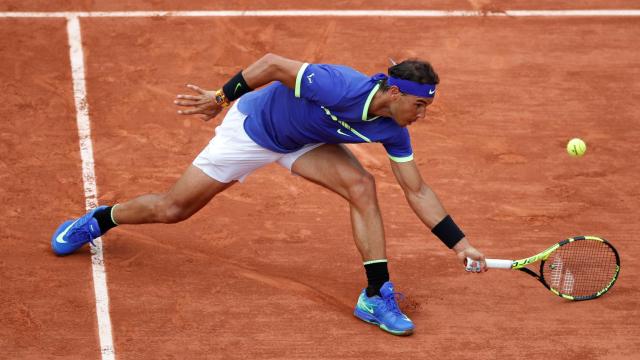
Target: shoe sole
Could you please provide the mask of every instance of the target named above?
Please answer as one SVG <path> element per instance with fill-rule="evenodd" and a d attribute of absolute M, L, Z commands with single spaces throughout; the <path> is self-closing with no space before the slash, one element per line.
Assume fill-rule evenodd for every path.
<path fill-rule="evenodd" d="M 413 329 L 401 331 L 395 330 L 390 329 L 383 324 L 378 321 L 370 314 L 363 311 L 358 308 L 356 308 L 354 312 L 354 316 L 361 320 L 370 324 L 378 326 L 381 329 L 393 335 L 400 336 L 408 336 L 413 333 Z"/>

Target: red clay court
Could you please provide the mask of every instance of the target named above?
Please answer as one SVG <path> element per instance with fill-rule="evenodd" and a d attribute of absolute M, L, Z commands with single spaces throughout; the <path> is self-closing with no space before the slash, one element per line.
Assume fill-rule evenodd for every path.
<path fill-rule="evenodd" d="M 640 350 L 640 314 L 638 221 L 640 130 L 640 1 L 583 1 L 562 5 L 555 1 L 442 0 L 425 3 L 418 1 L 240 1 L 231 3 L 148 1 L 4 1 L 0 6 L 0 85 L 2 92 L 0 131 L 0 219 L 0 359 L 359 359 L 370 358 L 490 359 L 512 357 L 568 359 L 636 359 Z M 352 317 L 354 303 L 366 280 L 351 233 L 347 202 L 275 165 L 261 170 L 219 196 L 192 218 L 177 225 L 122 226 L 111 231 L 93 256 L 88 248 L 62 259 L 50 253 L 50 235 L 62 221 L 83 214 L 88 206 L 111 204 L 145 193 L 166 191 L 209 140 L 222 115 L 208 123 L 177 115 L 173 100 L 188 82 L 212 89 L 267 52 L 310 62 L 342 63 L 369 74 L 386 70 L 389 58 L 419 57 L 431 60 L 441 77 L 440 94 L 428 112 L 429 120 L 410 127 L 416 159 L 425 178 L 476 246 L 489 257 L 518 258 L 529 256 L 571 235 L 599 235 L 611 241 L 621 254 L 621 276 L 610 292 L 598 300 L 572 303 L 555 296 L 524 274 L 496 270 L 471 276 L 413 214 L 391 172 L 381 145 L 349 146 L 376 179 L 385 225 L 392 280 L 408 299 L 400 304 L 417 325 L 414 336 L 397 338 Z M 563 147 L 574 136 L 586 140 L 589 149 L 583 158 L 570 158 Z M 323 10 L 297 14 L 292 10 Z"/>

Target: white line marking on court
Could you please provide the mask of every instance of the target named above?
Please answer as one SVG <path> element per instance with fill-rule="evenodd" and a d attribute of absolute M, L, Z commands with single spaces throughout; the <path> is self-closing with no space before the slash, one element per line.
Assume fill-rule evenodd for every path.
<path fill-rule="evenodd" d="M 0 12 L 0 18 L 62 18 L 97 17 L 420 17 L 542 17 L 635 17 L 640 16 L 640 10 L 630 9 L 603 9 L 601 10 L 510 10 L 491 12 L 468 10 L 342 10 L 267 10 L 245 11 L 124 11 L 102 12 Z"/>
<path fill-rule="evenodd" d="M 92 144 L 91 138 L 87 99 L 84 62 L 79 18 L 73 16 L 68 18 L 67 27 L 73 84 L 73 88 L 76 110 L 76 115 L 82 164 L 82 172 L 84 188 L 86 209 L 90 210 L 98 206 L 97 191 Z M 115 356 L 109 311 L 109 301 L 101 237 L 94 241 L 95 245 L 92 249 L 92 268 L 99 336 L 102 360 L 114 360 Z"/>

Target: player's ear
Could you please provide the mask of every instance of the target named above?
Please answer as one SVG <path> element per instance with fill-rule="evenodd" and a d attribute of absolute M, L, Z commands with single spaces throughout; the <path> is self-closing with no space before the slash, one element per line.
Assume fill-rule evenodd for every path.
<path fill-rule="evenodd" d="M 392 99 L 397 99 L 401 94 L 401 93 L 398 87 L 396 86 L 390 86 L 388 90 L 387 90 Z"/>

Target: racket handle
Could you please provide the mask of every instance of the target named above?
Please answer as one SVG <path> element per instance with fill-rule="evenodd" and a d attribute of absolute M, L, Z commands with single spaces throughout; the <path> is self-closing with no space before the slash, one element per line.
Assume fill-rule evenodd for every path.
<path fill-rule="evenodd" d="M 486 263 L 488 268 L 503 269 L 511 269 L 513 264 L 513 260 L 492 259 L 486 259 Z"/>
<path fill-rule="evenodd" d="M 486 259 L 487 268 L 502 269 L 512 269 L 513 260 L 492 259 Z M 479 263 L 467 257 L 466 262 L 466 271 L 472 271 L 474 270 L 479 271 Z"/>

